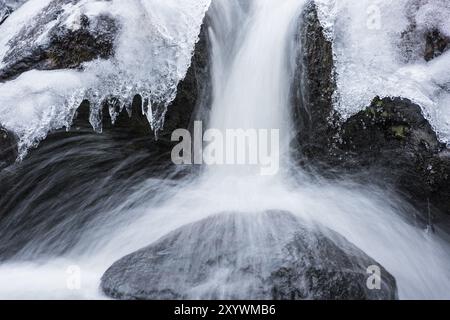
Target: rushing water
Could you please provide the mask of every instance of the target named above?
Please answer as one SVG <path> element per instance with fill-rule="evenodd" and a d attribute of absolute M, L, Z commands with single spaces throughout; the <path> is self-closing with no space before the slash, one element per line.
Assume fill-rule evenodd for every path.
<path fill-rule="evenodd" d="M 143 247 L 181 226 L 221 212 L 260 212 L 268 210 L 286 210 L 312 223 L 318 223 L 338 232 L 379 262 L 397 278 L 400 298 L 450 298 L 449 250 L 445 242 L 404 220 L 405 210 L 413 210 L 377 187 L 356 185 L 350 182 L 328 182 L 317 177 L 312 178 L 290 165 L 288 143 L 290 139 L 289 104 L 289 89 L 291 77 L 291 42 L 304 0 L 256 0 L 250 1 L 220 0 L 214 2 L 209 14 L 213 22 L 211 27 L 213 72 L 213 98 L 209 127 L 223 130 L 233 128 L 280 129 L 282 164 L 279 174 L 272 176 L 261 176 L 251 168 L 210 166 L 204 169 L 200 176 L 185 178 L 175 185 L 159 179 L 151 179 L 139 184 L 123 203 L 107 210 L 107 214 L 101 215 L 86 225 L 78 243 L 72 250 L 59 258 L 32 260 L 34 249 L 32 245 L 21 252 L 21 262 L 11 262 L 0 265 L 0 298 L 103 298 L 98 286 L 101 275 L 115 261 L 125 255 Z M 79 290 L 68 290 L 67 283 L 74 271 L 81 271 L 81 286 Z M 67 229 L 71 228 L 71 220 L 64 223 Z"/>

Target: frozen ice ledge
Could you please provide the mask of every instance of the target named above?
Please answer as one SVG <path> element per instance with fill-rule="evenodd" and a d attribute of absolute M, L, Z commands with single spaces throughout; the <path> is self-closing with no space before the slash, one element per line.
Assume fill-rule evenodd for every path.
<path fill-rule="evenodd" d="M 134 97 L 138 94 L 142 97 L 142 112 L 146 117 L 152 129 L 156 134 L 162 129 L 167 108 L 176 96 L 178 84 L 186 75 L 210 0 L 145 0 L 42 0 L 14 1 L 0 0 L 0 10 L 2 17 L 0 24 L 0 122 L 4 129 L 14 133 L 18 139 L 18 158 L 23 158 L 31 147 L 35 146 L 53 130 L 70 127 L 77 109 L 83 101 L 90 101 L 90 123 L 96 131 L 102 132 L 101 110 L 106 100 L 110 102 L 110 115 L 113 122 L 120 111 L 130 106 Z"/>
<path fill-rule="evenodd" d="M 408 0 L 386 1 L 362 0 L 358 1 L 348 0 L 315 0 L 318 8 L 318 16 L 327 37 L 333 43 L 336 88 L 334 95 L 334 108 L 346 120 L 367 107 L 375 96 L 383 97 L 398 97 L 407 98 L 421 107 L 423 115 L 431 124 L 442 143 L 450 144 L 450 51 L 446 50 L 450 48 L 450 2 L 446 0 Z"/>

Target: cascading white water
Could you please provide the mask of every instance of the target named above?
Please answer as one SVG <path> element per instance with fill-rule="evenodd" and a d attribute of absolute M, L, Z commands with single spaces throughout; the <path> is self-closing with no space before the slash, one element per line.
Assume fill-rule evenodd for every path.
<path fill-rule="evenodd" d="M 210 167 L 199 178 L 187 179 L 176 186 L 165 184 L 158 180 L 150 180 L 141 185 L 127 201 L 110 212 L 108 220 L 97 219 L 87 229 L 80 242 L 73 251 L 58 260 L 0 265 L 0 298 L 21 298 L 102 297 L 98 289 L 99 280 L 103 272 L 115 261 L 125 255 L 148 245 L 178 227 L 221 212 L 261 212 L 272 209 L 288 211 L 312 223 L 319 223 L 338 232 L 375 259 L 397 278 L 400 298 L 450 298 L 449 254 L 446 245 L 434 236 L 405 222 L 401 217 L 401 206 L 392 196 L 374 187 L 356 185 L 346 182 L 330 184 L 317 178 L 313 181 L 297 169 L 297 176 L 288 176 L 284 167 L 278 175 L 265 177 L 252 173 L 242 175 L 240 170 Z M 290 81 L 289 58 L 291 54 L 288 50 L 295 20 L 299 17 L 304 0 L 264 0 L 242 1 L 221 0 L 214 2 L 210 12 L 213 23 L 211 34 L 213 41 L 214 98 L 210 126 L 217 129 L 246 128 L 280 129 L 282 140 L 289 141 L 288 98 Z M 81 275 L 81 290 L 67 290 L 67 268 L 72 265 L 80 266 Z M 154 186 L 159 186 L 160 195 L 150 201 L 137 204 Z"/>
<path fill-rule="evenodd" d="M 243 29 L 238 32 L 237 38 L 242 39 L 237 48 L 233 48 L 232 43 L 225 44 L 225 48 L 220 44 L 220 40 L 215 39 L 214 48 L 214 61 L 227 54 L 231 55 L 231 61 L 229 65 L 217 64 L 214 71 L 214 100 L 210 126 L 222 130 L 239 128 L 248 129 L 287 128 L 290 76 L 287 72 L 286 53 L 289 36 L 288 31 L 295 17 L 299 16 L 299 8 L 302 1 L 290 0 L 278 3 L 270 0 L 262 0 L 251 2 L 248 15 Z M 216 37 L 221 37 L 220 33 Z"/>

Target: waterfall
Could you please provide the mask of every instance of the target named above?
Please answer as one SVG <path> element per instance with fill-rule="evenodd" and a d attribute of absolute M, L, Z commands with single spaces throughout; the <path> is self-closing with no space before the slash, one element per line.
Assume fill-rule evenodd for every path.
<path fill-rule="evenodd" d="M 400 298 L 450 298 L 450 277 L 449 266 L 450 256 L 446 244 L 433 235 L 411 224 L 403 218 L 404 210 L 411 210 L 392 195 L 374 186 L 357 184 L 345 181 L 331 183 L 318 177 L 312 177 L 289 165 L 288 151 L 291 124 L 289 120 L 289 94 L 291 79 L 290 59 L 294 53 L 290 51 L 297 21 L 305 0 L 254 0 L 250 1 L 228 0 L 215 0 L 210 8 L 212 49 L 213 95 L 208 127 L 224 131 L 228 129 L 278 129 L 280 133 L 281 170 L 275 176 L 262 176 L 252 169 L 243 171 L 241 166 L 211 166 L 206 168 L 199 177 L 186 177 L 175 185 L 161 179 L 149 179 L 135 188 L 135 192 L 121 204 L 95 219 L 85 229 L 74 249 L 59 258 L 35 261 L 27 259 L 33 255 L 33 246 L 22 252 L 22 261 L 0 264 L 0 297 L 26 298 L 35 296 L 53 298 L 104 298 L 98 288 L 101 275 L 117 259 L 148 245 L 181 226 L 224 212 L 235 212 L 245 214 L 276 210 L 288 211 L 313 225 L 319 224 L 339 233 L 376 260 L 397 278 Z M 66 284 L 67 272 L 81 270 L 81 290 L 68 290 Z M 272 226 L 266 226 L 260 230 L 269 230 Z"/>

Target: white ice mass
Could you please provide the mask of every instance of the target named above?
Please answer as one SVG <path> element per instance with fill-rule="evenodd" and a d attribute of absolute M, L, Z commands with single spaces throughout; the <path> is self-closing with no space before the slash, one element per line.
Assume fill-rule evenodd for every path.
<path fill-rule="evenodd" d="M 420 54 L 420 46 L 424 44 L 423 31 L 437 29 L 446 36 L 450 36 L 450 1 L 444 0 L 316 0 L 319 10 L 319 18 L 333 44 L 335 59 L 337 90 L 335 94 L 335 107 L 344 119 L 367 107 L 375 96 L 408 98 L 422 107 L 423 113 L 435 129 L 441 141 L 450 143 L 450 51 L 428 62 Z M 417 41 L 406 45 L 403 40 L 410 25 L 416 25 Z M 406 52 L 418 50 L 417 54 L 406 57 Z M 407 46 L 417 46 L 412 48 Z"/>
<path fill-rule="evenodd" d="M 211 0 L 114 0 L 110 1 L 98 0 L 59 1 L 49 0 L 29 0 L 10 15 L 0 26 L 0 69 L 5 67 L 5 57 L 9 54 L 20 54 L 20 50 L 24 50 L 45 44 L 49 33 L 53 28 L 63 25 L 69 29 L 79 28 L 81 15 L 90 17 L 106 14 L 119 23 L 119 31 L 114 44 L 114 56 L 107 60 L 98 59 L 84 64 L 82 70 L 70 70 L 66 69 L 47 71 L 32 70 L 23 73 L 17 78 L 0 83 L 0 122 L 6 128 L 16 133 L 19 138 L 19 153 L 23 157 L 28 149 L 38 143 L 51 130 L 70 126 L 75 111 L 84 98 L 91 101 L 91 112 L 95 113 L 102 101 L 111 96 L 118 97 L 123 104 L 129 104 L 135 94 L 140 94 L 151 102 L 151 109 L 147 114 L 150 123 L 157 131 L 163 124 L 165 109 L 175 96 L 178 83 L 186 74 L 203 19 Z M 32 39 L 27 38 L 20 41 L 14 41 L 21 33 L 35 28 Z M 96 116 L 92 116 L 91 121 L 94 128 L 101 131 L 101 124 L 95 123 Z M 50 14 L 54 19 L 43 20 L 38 17 Z"/>
<path fill-rule="evenodd" d="M 75 1 L 33 0 L 0 0 L 0 8 L 14 8 L 11 14 L 0 26 L 0 69 L 5 66 L 4 57 L 13 50 L 24 50 L 46 43 L 49 30 L 61 25 L 73 30 L 79 27 L 81 16 L 110 15 L 120 26 L 115 43 L 114 56 L 107 60 L 97 60 L 84 63 L 83 70 L 67 69 L 48 71 L 33 70 L 22 73 L 19 77 L 0 83 L 0 123 L 19 137 L 19 153 L 23 157 L 28 149 L 38 143 L 51 130 L 70 126 L 74 112 L 83 99 L 90 99 L 94 115 L 90 119 L 95 130 L 101 130 L 101 125 L 95 116 L 101 102 L 111 96 L 118 97 L 123 104 L 129 103 L 135 94 L 140 94 L 151 102 L 151 110 L 146 113 L 151 126 L 158 131 L 163 125 L 164 113 L 167 106 L 175 97 L 177 84 L 186 74 L 203 19 L 211 0 L 79 0 Z M 411 51 L 402 39 L 404 34 L 413 23 L 419 35 L 422 30 L 438 29 L 445 36 L 450 36 L 450 1 L 443 0 L 315 0 L 318 6 L 320 19 L 334 46 L 337 89 L 335 96 L 335 108 L 345 119 L 366 107 L 376 95 L 408 98 L 421 106 L 425 117 L 431 122 L 442 142 L 450 143 L 450 51 L 427 63 L 419 54 L 405 57 L 405 52 Z M 45 12 L 56 1 L 61 8 L 53 19 L 38 27 L 38 32 L 34 38 L 18 42 L 12 41 L 24 30 L 36 27 L 37 17 Z"/>

